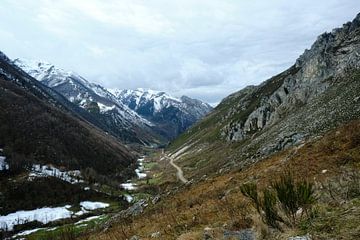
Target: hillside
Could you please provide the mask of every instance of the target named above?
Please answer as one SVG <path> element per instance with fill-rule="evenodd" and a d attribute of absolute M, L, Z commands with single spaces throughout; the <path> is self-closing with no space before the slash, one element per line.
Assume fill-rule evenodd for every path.
<path fill-rule="evenodd" d="M 360 14 L 351 22 L 347 23 L 341 28 L 335 29 L 330 33 L 325 33 L 319 36 L 316 42 L 297 59 L 295 64 L 287 70 L 257 86 L 250 86 L 225 98 L 206 118 L 195 125 L 174 141 L 169 148 L 172 153 L 181 152 L 177 158 L 179 163 L 186 168 L 190 178 L 197 175 L 213 173 L 217 170 L 229 170 L 235 167 L 241 168 L 271 154 L 282 150 L 318 135 L 352 119 L 356 119 L 360 116 L 359 91 L 359 83 L 358 79 L 360 63 L 359 53 L 360 49 Z"/>
<path fill-rule="evenodd" d="M 310 49 L 305 51 L 290 68 L 257 86 L 250 86 L 227 97 L 207 116 L 173 141 L 166 150 L 152 156 L 158 167 L 149 181 L 149 187 L 159 187 L 158 194 L 142 205 L 145 209 L 143 213 L 129 218 L 122 211 L 106 223 L 104 230 L 91 232 L 79 239 L 176 239 L 180 240 L 207 239 L 282 239 L 290 240 L 329 239 L 358 239 L 360 235 L 359 223 L 360 169 L 360 143 L 359 138 L 360 116 L 360 13 L 354 20 L 331 32 L 320 35 Z"/>
<path fill-rule="evenodd" d="M 298 146 L 289 148 L 239 171 L 235 170 L 218 176 L 205 176 L 199 181 L 195 181 L 190 184 L 166 188 L 166 183 L 162 186 L 165 190 L 159 202 L 155 204 L 149 203 L 149 206 L 143 214 L 133 217 L 129 222 L 129 218 L 117 219 L 110 222 L 111 227 L 104 230 L 89 233 L 79 239 L 132 239 L 159 239 L 170 240 L 221 239 L 225 236 L 232 236 L 236 239 L 275 239 L 292 240 L 291 236 L 303 236 L 295 239 L 310 239 L 304 237 L 309 236 L 313 239 L 358 239 L 360 231 L 359 226 L 360 203 L 359 199 L 360 193 L 359 189 L 360 179 L 359 171 L 360 165 L 360 121 L 356 120 L 335 129 L 318 138 Z M 281 232 L 266 225 L 256 211 L 250 200 L 243 195 L 240 188 L 244 183 L 256 182 L 258 189 L 269 189 L 272 183 L 290 170 L 297 182 L 306 179 L 313 183 L 316 201 L 313 205 L 312 215 L 301 215 L 299 222 L 296 226 L 282 226 Z M 171 181 L 176 184 L 175 174 Z"/>
<path fill-rule="evenodd" d="M 42 226 L 52 221 L 66 218 L 69 223 L 70 216 L 73 222 L 97 213 L 92 210 L 112 204 L 112 208 L 124 208 L 127 204 L 121 194 L 110 194 L 100 188 L 104 186 L 120 189 L 119 183 L 135 175 L 134 170 L 136 166 L 136 155 L 114 138 L 105 133 L 87 121 L 87 112 L 78 111 L 77 107 L 57 93 L 43 85 L 12 64 L 6 56 L 1 53 L 0 64 L 0 198 L 0 238 L 4 238 L 18 231 Z M 98 204 L 90 210 L 81 210 L 81 204 L 90 204 L 98 200 L 107 202 Z M 30 221 L 33 217 L 38 221 Z M 23 213 L 24 219 L 20 218 Z"/>
<path fill-rule="evenodd" d="M 107 89 L 98 84 L 91 83 L 76 73 L 64 70 L 44 61 L 40 61 L 20 59 L 15 59 L 13 63 L 42 83 L 61 94 L 68 100 L 76 105 L 80 108 L 86 110 L 92 117 L 102 124 L 95 125 L 114 136 L 124 143 L 131 144 L 137 144 L 149 146 L 155 146 L 164 144 L 168 141 L 173 139 L 207 114 L 212 108 L 208 105 L 198 100 L 189 98 L 184 96 L 180 99 L 174 98 L 163 92 L 136 90 Z"/>
<path fill-rule="evenodd" d="M 13 63 L 46 86 L 54 90 L 59 93 L 64 97 L 82 110 L 88 112 L 89 115 L 97 121 L 95 125 L 117 138 L 121 141 L 128 144 L 155 145 L 163 141 L 163 139 L 151 130 L 153 124 L 140 116 L 130 109 L 125 105 L 117 100 L 110 92 L 100 85 L 91 83 L 76 73 L 64 70 L 46 62 L 30 60 L 14 59 Z"/>

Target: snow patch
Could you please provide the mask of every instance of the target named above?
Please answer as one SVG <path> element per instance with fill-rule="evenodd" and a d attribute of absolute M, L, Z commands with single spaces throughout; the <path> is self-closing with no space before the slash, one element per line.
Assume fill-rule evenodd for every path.
<path fill-rule="evenodd" d="M 94 210 L 102 208 L 106 208 L 110 206 L 110 204 L 101 202 L 96 202 L 86 201 L 82 201 L 84 202 L 80 202 L 80 205 L 83 209 L 88 210 Z"/>
<path fill-rule="evenodd" d="M 34 164 L 32 167 L 31 172 L 29 175 L 29 179 L 31 180 L 37 177 L 46 177 L 50 176 L 55 177 L 67 182 L 72 183 L 70 184 L 81 183 L 85 181 L 81 179 L 81 172 L 78 170 L 65 171 L 59 170 L 59 169 L 52 166 L 46 165 L 42 166 L 38 164 Z"/>
<path fill-rule="evenodd" d="M 38 221 L 44 224 L 54 221 L 71 217 L 72 213 L 69 209 L 72 206 L 66 205 L 62 207 L 53 207 L 55 208 L 47 207 L 41 208 L 33 210 L 25 211 L 18 211 L 14 213 L 11 213 L 5 216 L 0 216 L 0 229 L 11 231 L 15 225 L 19 225 L 34 221 Z"/>
<path fill-rule="evenodd" d="M 127 202 L 130 203 L 135 199 L 131 196 L 132 195 L 126 194 L 124 195 L 124 196 Z"/>
<path fill-rule="evenodd" d="M 20 236 L 23 236 L 31 234 L 37 232 L 37 231 L 47 229 L 45 228 L 35 228 L 37 229 L 27 230 L 23 231 L 13 236 L 13 238 Z"/>
<path fill-rule="evenodd" d="M 77 225 L 81 224 L 85 222 L 91 221 L 96 219 L 100 219 L 104 217 L 106 215 L 102 215 L 98 216 L 92 216 L 85 219 L 79 221 L 74 224 Z"/>
<path fill-rule="evenodd" d="M 6 162 L 5 159 L 6 161 L 6 157 L 2 156 L 0 156 L 0 171 L 7 170 L 9 170 L 9 166 Z"/>
<path fill-rule="evenodd" d="M 133 190 L 137 189 L 136 184 L 130 182 L 128 183 L 123 183 L 119 185 L 126 190 Z"/>
<path fill-rule="evenodd" d="M 115 105 L 109 106 L 103 104 L 99 102 L 97 102 L 98 105 L 100 109 L 101 114 L 102 113 L 113 110 L 113 108 L 114 110 L 116 106 Z"/>

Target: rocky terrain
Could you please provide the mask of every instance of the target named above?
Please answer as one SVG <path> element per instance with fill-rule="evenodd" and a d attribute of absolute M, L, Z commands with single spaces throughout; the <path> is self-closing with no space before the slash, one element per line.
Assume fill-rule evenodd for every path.
<path fill-rule="evenodd" d="M 227 97 L 208 115 L 170 143 L 169 147 L 154 157 L 161 168 L 155 178 L 160 190 L 156 202 L 141 202 L 141 213 L 130 218 L 119 216 L 106 224 L 104 230 L 86 235 L 80 239 L 177 239 L 181 240 L 204 239 L 284 239 L 288 240 L 331 239 L 359 239 L 360 181 L 359 169 L 360 155 L 360 19 L 360 13 L 354 20 L 331 32 L 320 35 L 314 44 L 300 56 L 290 68 L 257 86 L 249 86 Z M 173 174 L 164 176 L 165 171 Z"/>
<path fill-rule="evenodd" d="M 330 33 L 325 33 L 319 36 L 315 43 L 298 58 L 292 67 L 280 74 L 271 78 L 258 86 L 250 86 L 225 98 L 208 117 L 191 128 L 174 142 L 171 147 L 172 151 L 177 151 L 185 146 L 189 146 L 183 153 L 183 161 L 185 165 L 191 165 L 190 154 L 192 159 L 197 159 L 196 171 L 202 168 L 199 164 L 205 156 L 210 157 L 210 161 L 220 161 L 229 167 L 234 165 L 243 166 L 275 152 L 282 150 L 323 133 L 349 120 L 358 118 L 360 114 L 359 93 L 359 82 L 357 78 L 360 66 L 360 14 L 351 22 L 344 24 L 342 28 L 335 29 Z M 221 160 L 213 158 L 214 154 L 206 154 L 217 150 L 222 147 L 225 149 Z"/>
<path fill-rule="evenodd" d="M 180 98 L 176 98 L 169 95 L 164 92 L 140 89 L 134 90 L 124 90 L 112 89 L 111 91 L 117 98 L 121 102 L 136 112 L 141 116 L 153 123 L 157 132 L 168 139 L 173 139 L 183 132 L 193 124 L 204 117 L 206 115 L 212 110 L 211 106 L 198 100 L 183 96 Z"/>

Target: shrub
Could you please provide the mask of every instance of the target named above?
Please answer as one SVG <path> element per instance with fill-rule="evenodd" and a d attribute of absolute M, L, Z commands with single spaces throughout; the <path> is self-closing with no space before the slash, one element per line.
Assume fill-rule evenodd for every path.
<path fill-rule="evenodd" d="M 307 210 L 314 200 L 313 195 L 314 191 L 313 190 L 313 184 L 306 181 L 305 180 L 297 183 L 295 183 L 294 179 L 291 173 L 289 172 L 282 175 L 281 176 L 279 181 L 272 183 L 272 186 L 275 190 L 282 209 L 290 221 L 291 224 L 294 225 L 296 224 L 296 215 L 298 210 L 301 209 L 307 212 Z"/>
<path fill-rule="evenodd" d="M 272 183 L 270 188 L 265 189 L 261 194 L 257 189 L 256 184 L 252 183 L 243 184 L 240 189 L 243 194 L 252 201 L 258 212 L 261 216 L 263 221 L 268 225 L 274 228 L 281 229 L 279 223 L 285 223 L 292 226 L 296 226 L 298 218 L 297 214 L 300 209 L 304 211 L 307 214 L 315 200 L 314 195 L 313 184 L 305 180 L 299 182 L 295 182 L 292 174 L 288 172 L 289 173 L 282 174 L 279 180 Z M 286 222 L 282 216 L 288 217 Z M 301 219 L 303 214 L 299 215 Z"/>
<path fill-rule="evenodd" d="M 261 208 L 260 204 L 260 200 L 258 195 L 257 186 L 255 183 L 247 183 L 240 186 L 240 189 L 243 195 L 251 199 L 255 206 L 258 212 L 259 214 L 260 212 L 260 208 Z"/>
<path fill-rule="evenodd" d="M 263 200 L 261 205 L 265 215 L 265 217 L 264 215 L 265 221 L 268 225 L 278 229 L 280 229 L 278 222 L 283 222 L 283 219 L 280 217 L 276 208 L 277 198 L 276 200 L 276 195 L 269 189 L 265 189 L 263 193 Z"/>

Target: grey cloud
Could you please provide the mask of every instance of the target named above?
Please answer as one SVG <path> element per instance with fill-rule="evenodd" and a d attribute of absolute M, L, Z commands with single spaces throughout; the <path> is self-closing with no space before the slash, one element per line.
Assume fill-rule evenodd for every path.
<path fill-rule="evenodd" d="M 154 0 L 150 1 L 142 0 L 111 0 L 107 1 L 95 0 L 58 0 L 33 0 L 19 1 L 5 0 L 1 2 L 0 41 L 1 50 L 13 58 L 22 57 L 46 60 L 66 69 L 75 71 L 92 81 L 100 83 L 107 87 L 130 88 L 140 87 L 166 91 L 178 95 L 184 94 L 213 103 L 218 102 L 224 97 L 250 84 L 257 84 L 276 74 L 290 66 L 305 48 L 309 48 L 318 35 L 352 19 L 360 9 L 359 0 L 343 0 L 295 1 L 276 0 L 272 1 L 202 0 L 180 0 L 176 1 Z"/>

